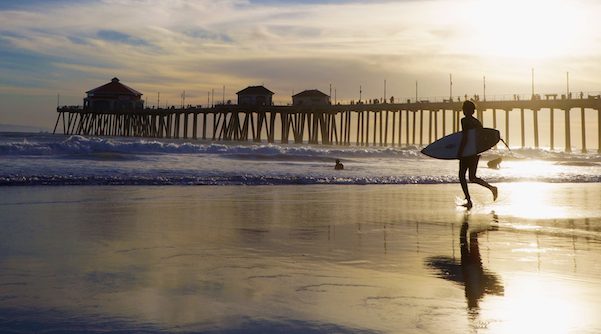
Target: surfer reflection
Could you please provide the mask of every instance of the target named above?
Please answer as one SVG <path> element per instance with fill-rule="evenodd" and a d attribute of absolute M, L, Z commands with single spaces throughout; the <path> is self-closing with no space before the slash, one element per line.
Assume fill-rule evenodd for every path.
<path fill-rule="evenodd" d="M 495 274 L 488 271 L 483 268 L 482 261 L 479 248 L 478 237 L 483 232 L 496 230 L 497 226 L 495 225 L 475 230 L 469 230 L 469 214 L 465 214 L 459 235 L 461 254 L 461 259 L 459 263 L 454 257 L 441 256 L 429 258 L 426 263 L 426 265 L 437 270 L 437 276 L 450 281 L 458 283 L 464 286 L 466 299 L 468 308 L 471 314 L 478 314 L 480 300 L 487 294 L 502 296 L 504 293 L 504 288 L 500 280 Z M 493 221 L 497 221 L 496 216 L 493 214 Z"/>
<path fill-rule="evenodd" d="M 476 174 L 480 155 L 477 154 L 472 156 L 462 157 L 467 141 L 467 130 L 474 129 L 483 128 L 482 123 L 477 119 L 473 115 L 476 109 L 474 102 L 467 100 L 462 104 L 462 109 L 465 117 L 461 119 L 461 123 L 463 134 L 458 151 L 459 163 L 459 178 L 466 202 L 464 205 L 469 211 L 473 206 L 469 192 L 465 173 L 469 171 L 469 181 L 490 189 L 493 195 L 493 200 L 497 200 L 498 191 L 497 187 L 491 185 L 485 181 L 477 177 Z"/>

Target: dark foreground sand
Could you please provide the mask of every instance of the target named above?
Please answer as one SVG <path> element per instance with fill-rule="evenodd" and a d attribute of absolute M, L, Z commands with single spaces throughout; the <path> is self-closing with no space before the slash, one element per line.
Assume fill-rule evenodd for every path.
<path fill-rule="evenodd" d="M 489 193 L 472 186 L 476 206 L 469 215 L 455 206 L 455 198 L 461 193 L 459 185 L 313 186 L 127 187 L 123 186 L 59 187 L 5 187 L 0 190 L 0 332 L 100 332 L 341 333 L 601 333 L 601 184 L 500 184 L 501 197 L 493 204 Z"/>

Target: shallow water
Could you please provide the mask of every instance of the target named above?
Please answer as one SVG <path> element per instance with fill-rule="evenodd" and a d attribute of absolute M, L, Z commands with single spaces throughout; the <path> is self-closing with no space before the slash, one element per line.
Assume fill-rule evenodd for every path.
<path fill-rule="evenodd" d="M 601 297 L 601 212 L 601 184 L 500 183 L 500 200 L 492 204 L 490 194 L 476 187 L 472 191 L 476 206 L 469 215 L 455 206 L 454 198 L 461 193 L 459 185 L 317 186 L 125 186 L 3 187 L 0 202 L 2 233 L 0 237 L 0 330 L 72 332 L 90 331 L 161 332 L 425 333 L 509 333 L 577 333 L 601 331 L 598 302 Z"/>
<path fill-rule="evenodd" d="M 350 146 L 221 142 L 115 137 L 104 138 L 42 134 L 0 133 L 0 186 L 11 185 L 280 185 L 303 184 L 426 184 L 458 183 L 457 161 L 432 159 L 421 154 L 419 146 Z M 601 155 L 595 152 L 584 153 L 566 153 L 541 149 L 515 149 L 511 152 L 501 149 L 486 152 L 481 159 L 478 174 L 491 182 L 518 182 L 531 181 L 561 183 L 586 182 L 601 182 Z M 488 168 L 486 162 L 497 158 L 503 157 L 500 170 Z M 346 168 L 342 171 L 334 170 L 335 159 L 341 159 Z"/>

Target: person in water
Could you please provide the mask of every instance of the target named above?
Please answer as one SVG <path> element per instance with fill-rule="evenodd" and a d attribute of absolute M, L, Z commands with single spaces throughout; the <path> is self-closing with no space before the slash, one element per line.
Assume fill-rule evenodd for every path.
<path fill-rule="evenodd" d="M 502 161 L 502 157 L 497 157 L 499 158 L 496 158 L 487 162 L 488 167 L 492 169 L 500 169 L 500 164 Z"/>
<path fill-rule="evenodd" d="M 335 171 L 336 170 L 342 170 L 344 169 L 344 165 L 341 163 L 339 159 L 336 159 Z"/>
<path fill-rule="evenodd" d="M 467 100 L 462 105 L 463 112 L 465 117 L 461 119 L 461 123 L 463 135 L 460 144 L 458 152 L 459 162 L 459 178 L 466 202 L 464 205 L 467 209 L 471 209 L 473 205 L 469 192 L 465 173 L 469 171 L 469 181 L 480 185 L 487 188 L 492 192 L 493 200 L 497 200 L 498 191 L 497 187 L 491 185 L 485 181 L 477 177 L 476 174 L 480 155 L 462 156 L 467 142 L 467 131 L 471 129 L 483 128 L 482 123 L 477 119 L 473 115 L 476 109 L 474 102 Z"/>

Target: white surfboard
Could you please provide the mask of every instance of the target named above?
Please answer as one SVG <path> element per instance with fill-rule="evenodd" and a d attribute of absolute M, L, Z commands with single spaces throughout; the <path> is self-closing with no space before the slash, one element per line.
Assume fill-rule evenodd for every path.
<path fill-rule="evenodd" d="M 467 131 L 467 141 L 463 152 L 462 157 L 472 156 L 488 150 L 496 145 L 500 139 L 500 134 L 498 130 L 489 128 L 481 128 L 479 129 L 471 129 Z M 455 159 L 459 159 L 458 152 L 462 137 L 465 134 L 462 132 L 457 132 L 446 136 L 432 143 L 420 151 L 426 155 L 438 159 L 443 159 L 448 160 Z"/>

